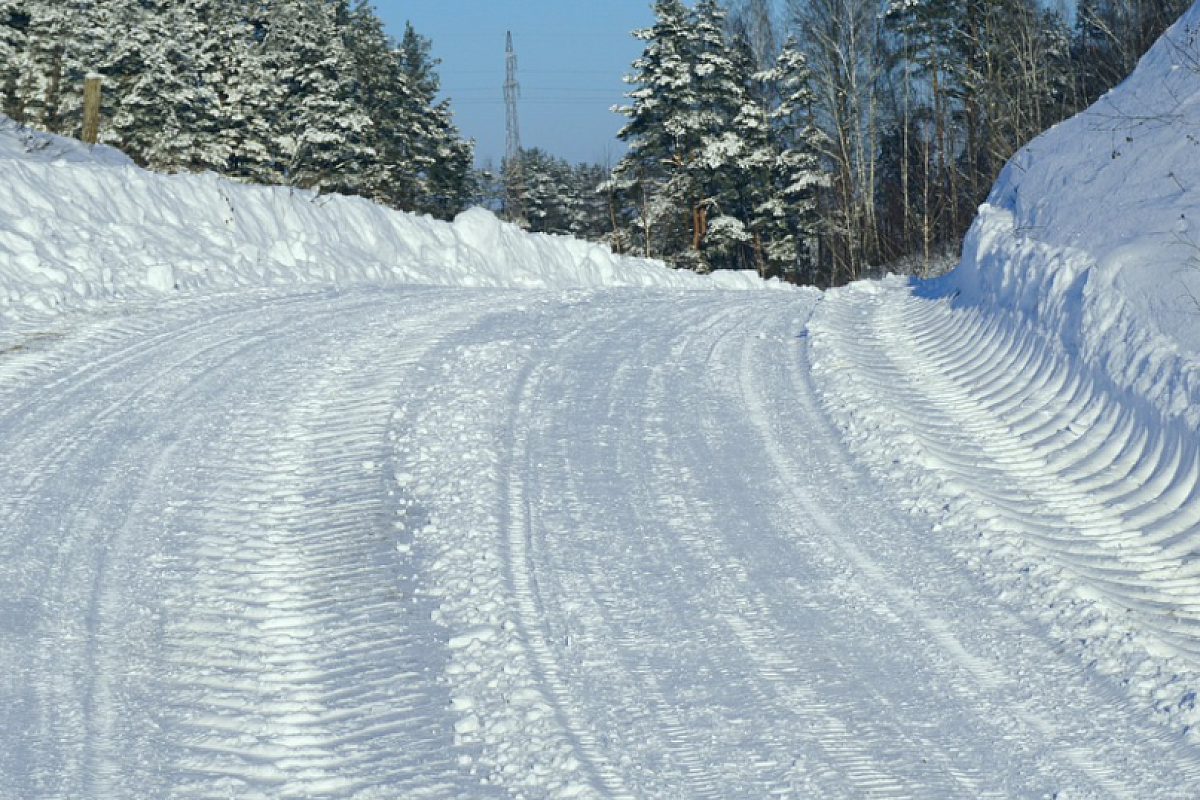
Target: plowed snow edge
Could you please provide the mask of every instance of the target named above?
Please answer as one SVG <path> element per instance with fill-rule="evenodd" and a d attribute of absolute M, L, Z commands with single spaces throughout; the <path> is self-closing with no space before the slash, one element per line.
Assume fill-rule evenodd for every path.
<path fill-rule="evenodd" d="M 1132 695 L 1172 726 L 1200 741 L 1195 691 L 1200 679 L 1200 459 L 1192 432 L 1181 421 L 1163 417 L 1146 400 L 1118 386 L 1057 343 L 1003 312 L 957 307 L 951 298 L 923 298 L 908 281 L 894 279 L 830 292 L 809 323 L 816 380 L 823 402 L 858 454 L 883 477 L 908 486 L 914 512 L 932 516 L 937 530 L 966 536 L 955 544 L 962 557 L 989 577 L 1005 599 L 1029 609 L 1091 668 L 1118 678 Z"/>

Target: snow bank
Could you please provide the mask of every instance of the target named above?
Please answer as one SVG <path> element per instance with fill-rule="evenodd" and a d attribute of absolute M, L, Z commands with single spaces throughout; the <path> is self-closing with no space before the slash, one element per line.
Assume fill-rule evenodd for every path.
<path fill-rule="evenodd" d="M 897 279 L 856 285 L 828 293 L 809 324 L 814 373 L 828 411 L 864 462 L 908 493 L 914 511 L 926 515 L 1007 600 L 1029 609 L 1079 662 L 1114 677 L 1158 719 L 1200 742 L 1200 327 L 1200 7 L 1198 3 L 1147 54 L 1133 75 L 1087 111 L 1036 138 L 1007 164 L 966 238 L 961 264 L 945 278 L 923 284 Z"/>
<path fill-rule="evenodd" d="M 1007 165 L 967 237 L 960 266 L 942 282 L 942 290 L 960 293 L 960 302 L 1015 310 L 1124 388 L 1150 401 L 1162 414 L 1184 417 L 1193 428 L 1200 427 L 1200 196 L 1200 6 L 1194 5 L 1143 58 L 1134 74 L 1088 110 L 1050 130 L 1021 150 Z"/>
<path fill-rule="evenodd" d="M 564 237 L 527 234 L 480 209 L 466 211 L 452 224 L 390 210 L 358 198 L 323 196 L 295 189 L 240 184 L 210 174 L 166 176 L 146 171 L 112 148 L 86 146 L 65 138 L 31 133 L 0 116 L 0 317 L 20 316 L 23 312 L 95 307 L 117 300 L 183 290 L 219 290 L 290 284 L 420 283 L 437 285 L 557 288 L 612 286 L 654 286 L 684 288 L 750 288 L 767 286 L 751 274 L 726 274 L 714 279 L 667 269 L 660 262 L 617 256 L 604 247 Z"/>

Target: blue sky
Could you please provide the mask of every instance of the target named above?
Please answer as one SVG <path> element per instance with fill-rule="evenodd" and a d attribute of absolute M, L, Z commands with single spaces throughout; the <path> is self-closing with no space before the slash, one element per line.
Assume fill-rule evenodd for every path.
<path fill-rule="evenodd" d="M 624 119 L 609 110 L 612 105 L 624 103 L 628 86 L 621 81 L 644 46 L 630 35 L 632 30 L 653 24 L 651 0 L 601 0 L 597 3 L 567 0 L 371 0 L 391 34 L 399 40 L 408 19 L 419 33 L 433 40 L 433 55 L 440 60 L 443 94 L 450 98 L 461 134 L 476 141 L 477 162 L 499 164 L 505 149 L 505 122 L 503 94 L 505 75 L 505 33 L 512 30 L 517 58 L 521 98 L 518 111 L 522 147 L 537 147 L 572 163 L 617 161 L 625 147 L 615 137 Z"/>

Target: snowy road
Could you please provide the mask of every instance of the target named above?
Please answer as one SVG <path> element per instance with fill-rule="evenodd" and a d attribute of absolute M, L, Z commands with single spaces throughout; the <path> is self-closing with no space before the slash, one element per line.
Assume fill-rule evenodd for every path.
<path fill-rule="evenodd" d="M 944 435 L 923 421 L 918 385 L 953 369 L 910 370 L 924 329 L 947 324 L 931 300 L 844 296 L 820 311 L 821 367 L 813 371 L 815 293 L 394 289 L 356 292 L 260 293 L 181 302 L 37 332 L 0 355 L 0 798 L 428 797 L 795 798 L 1193 798 L 1200 779 L 1200 751 L 1151 716 L 1119 682 L 1090 668 L 1018 601 L 1008 605 L 963 554 L 962 531 L 931 525 L 902 481 L 880 479 L 834 426 L 838 401 L 887 404 L 898 436 L 928 448 Z M 969 385 L 942 419 L 987 445 L 976 452 L 954 439 L 930 470 L 950 469 L 970 496 L 1004 500 L 982 459 L 1012 454 L 1001 438 L 1021 435 L 1013 421 L 966 414 Z M 1090 510 L 1045 490 L 1072 510 L 1062 527 L 1088 525 Z M 1182 648 L 1191 631 L 1161 628 Z"/>

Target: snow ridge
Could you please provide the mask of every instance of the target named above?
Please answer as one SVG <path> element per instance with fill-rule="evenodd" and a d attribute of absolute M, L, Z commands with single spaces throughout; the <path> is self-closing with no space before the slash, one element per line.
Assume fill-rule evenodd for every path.
<path fill-rule="evenodd" d="M 1058 340 L 1116 383 L 1152 403 L 1163 415 L 1183 417 L 1193 429 L 1200 430 L 1200 309 L 1200 244 L 1196 227 L 1200 219 L 1200 43 L 1200 3 L 1196 3 L 1162 36 L 1130 77 L 1086 111 L 1046 132 L 1016 154 L 1001 174 L 965 240 L 961 265 L 935 288 L 937 292 L 957 294 L 961 303 L 1016 312 L 1047 336 Z"/>
<path fill-rule="evenodd" d="M 933 516 L 942 530 L 972 530 L 974 540 L 956 542 L 961 555 L 1053 627 L 1058 638 L 1098 670 L 1118 676 L 1129 692 L 1170 724 L 1199 740 L 1200 638 L 1200 379 L 1200 250 L 1195 227 L 1200 211 L 1200 2 L 1159 39 L 1131 77 L 1088 110 L 1031 141 L 1007 165 L 966 238 L 961 265 L 943 279 L 919 286 L 897 279 L 829 293 L 810 326 L 823 400 L 865 460 L 913 494 L 911 506 Z"/>
<path fill-rule="evenodd" d="M 395 211 L 358 198 L 318 194 L 290 188 L 246 185 L 212 175 L 162 175 L 142 170 L 108 148 L 90 148 L 67 139 L 31 134 L 0 116 L 0 280 L 0 319 L 17 320 L 30 314 L 102 307 L 179 292 L 218 291 L 282 285 L 414 284 L 535 288 L 606 286 L 657 286 L 685 288 L 759 288 L 769 286 L 750 272 L 707 277 L 666 268 L 661 262 L 616 255 L 603 246 L 564 237 L 527 234 L 479 208 L 467 210 L 453 224 Z"/>
<path fill-rule="evenodd" d="M 816 372 L 828 407 L 864 457 L 895 481 L 909 484 L 914 508 L 932 515 L 947 529 L 974 531 L 974 539 L 957 542 L 962 557 L 984 570 L 1008 592 L 1023 598 L 1097 669 L 1128 679 L 1132 691 L 1180 728 L 1192 729 L 1200 719 L 1193 692 L 1200 683 L 1200 455 L 1191 429 L 1180 420 L 1163 417 L 1151 404 L 1117 385 L 1058 342 L 1029 328 L 1021 315 L 958 306 L 951 297 L 924 296 L 909 283 L 896 279 L 877 285 L 863 285 L 828 296 L 811 323 Z"/>

